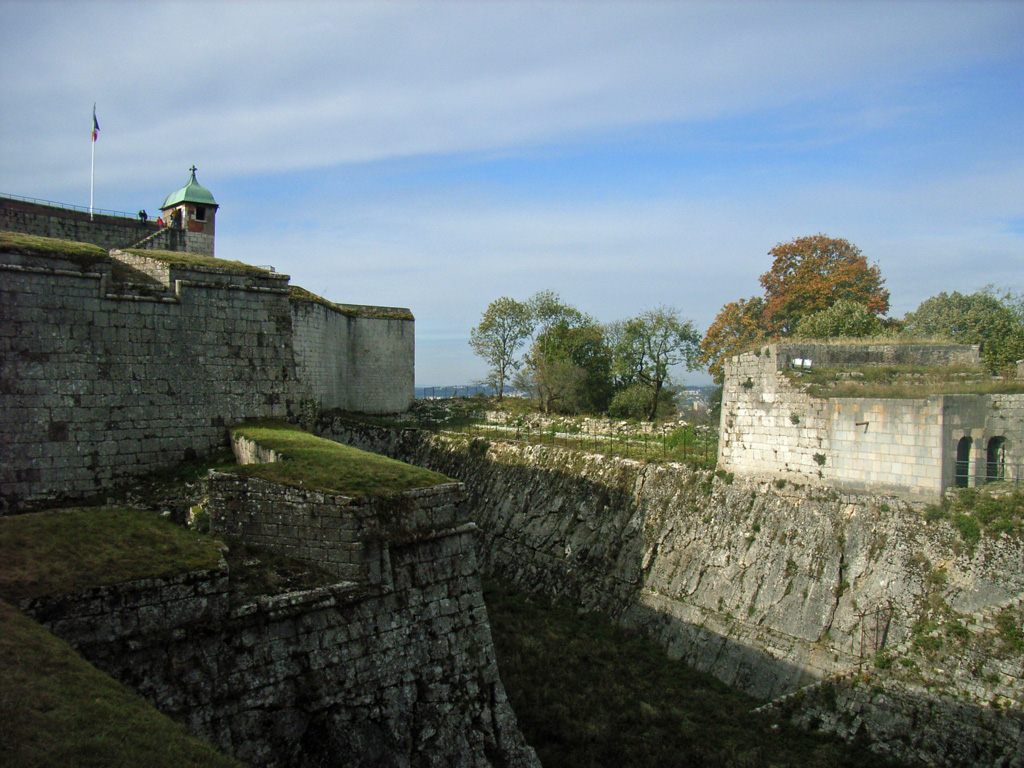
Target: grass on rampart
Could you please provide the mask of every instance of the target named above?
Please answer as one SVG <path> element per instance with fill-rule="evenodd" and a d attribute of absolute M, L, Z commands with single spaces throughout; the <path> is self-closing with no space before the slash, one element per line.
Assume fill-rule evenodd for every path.
<path fill-rule="evenodd" d="M 87 663 L 70 646 L 6 603 L 0 600 L 0 766 L 7 768 L 79 767 L 170 768 L 183 765 L 216 768 L 242 765 L 187 734 L 184 727 L 165 717 L 143 699 Z M 11 602 L 48 594 L 73 593 L 92 587 L 218 567 L 221 552 L 219 543 L 170 523 L 153 512 L 116 508 L 82 508 L 0 517 L 0 597 Z"/>
<path fill-rule="evenodd" d="M 993 378 L 977 368 L 904 366 L 867 366 L 845 367 L 822 366 L 811 371 L 786 371 L 785 375 L 793 384 L 802 388 L 814 398 L 919 399 L 944 394 L 1024 394 L 1024 381 Z"/>
<path fill-rule="evenodd" d="M 127 249 L 123 252 L 136 256 L 148 258 L 183 267 L 196 267 L 218 271 L 242 273 L 252 275 L 286 278 L 285 276 L 267 269 L 232 260 L 227 260 L 199 254 L 191 253 L 156 250 L 134 249 Z"/>
<path fill-rule="evenodd" d="M 299 286 L 289 286 L 291 300 L 320 304 L 349 317 L 357 317 L 379 319 L 413 320 L 414 316 L 409 309 L 404 308 L 343 304 L 332 302 Z"/>
<path fill-rule="evenodd" d="M 11 253 L 54 257 L 70 261 L 82 267 L 87 267 L 99 262 L 109 261 L 108 252 L 95 245 L 12 232 L 0 232 L 0 250 Z"/>
<path fill-rule="evenodd" d="M 296 487 L 335 493 L 353 497 L 383 495 L 453 482 L 441 474 L 314 436 L 288 424 L 270 421 L 241 424 L 232 428 L 232 436 L 239 435 L 275 451 L 283 457 L 283 461 L 232 467 L 228 471 Z"/>
<path fill-rule="evenodd" d="M 220 544 L 174 524 L 151 512 L 119 508 L 82 508 L 0 517 L 0 597 L 10 601 L 50 594 L 78 592 L 91 587 L 217 568 L 221 556 Z"/>
<path fill-rule="evenodd" d="M 139 768 L 177 768 L 184 765 L 199 768 L 239 768 L 242 764 L 215 751 L 210 745 L 187 734 L 184 727 L 164 716 L 142 698 L 86 662 L 70 646 L 4 602 L 0 601 L 0 765 L 4 768 Z"/>

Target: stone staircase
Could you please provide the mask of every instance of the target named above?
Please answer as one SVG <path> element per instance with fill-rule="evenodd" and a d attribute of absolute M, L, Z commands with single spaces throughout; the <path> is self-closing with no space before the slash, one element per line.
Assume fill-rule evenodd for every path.
<path fill-rule="evenodd" d="M 145 248 L 145 244 L 148 243 L 172 228 L 171 226 L 165 225 L 137 242 L 123 246 L 120 250 Z"/>

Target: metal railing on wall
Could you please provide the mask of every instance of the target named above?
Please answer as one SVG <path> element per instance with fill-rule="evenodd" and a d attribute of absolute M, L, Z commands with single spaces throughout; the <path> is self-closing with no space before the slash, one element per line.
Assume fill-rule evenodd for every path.
<path fill-rule="evenodd" d="M 0 192 L 0 199 L 4 198 L 18 201 L 31 203 L 68 210 L 78 211 L 89 213 L 91 209 L 87 206 L 82 206 L 43 199 L 29 197 Z M 138 219 L 138 214 L 128 213 L 128 212 L 92 207 L 92 213 L 94 214 L 121 217 L 125 218 Z"/>
<path fill-rule="evenodd" d="M 972 487 L 980 487 L 994 483 L 1005 483 L 1015 488 L 1023 487 L 1024 463 L 988 462 L 984 473 L 970 473 L 969 462 L 957 461 L 954 476 L 954 485 L 961 488 Z"/>
<path fill-rule="evenodd" d="M 625 430 L 602 431 L 578 429 L 569 431 L 553 425 L 543 427 L 526 424 L 501 424 L 467 416 L 463 419 L 447 423 L 442 429 L 469 435 L 536 445 L 543 445 L 647 461 L 679 461 L 711 469 L 717 464 L 718 435 L 713 429 L 698 427 L 693 431 L 684 431 L 675 439 L 669 432 L 650 433 Z"/>

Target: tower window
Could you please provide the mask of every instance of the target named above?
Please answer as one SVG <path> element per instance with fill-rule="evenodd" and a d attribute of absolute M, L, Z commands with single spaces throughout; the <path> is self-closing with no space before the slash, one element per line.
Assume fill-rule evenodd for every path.
<path fill-rule="evenodd" d="M 206 221 L 206 206 L 198 205 L 195 208 L 195 212 L 194 217 L 196 221 Z"/>

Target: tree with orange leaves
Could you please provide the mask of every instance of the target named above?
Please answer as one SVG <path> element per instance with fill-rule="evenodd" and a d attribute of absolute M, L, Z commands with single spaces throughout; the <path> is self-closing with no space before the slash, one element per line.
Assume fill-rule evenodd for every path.
<path fill-rule="evenodd" d="M 861 304 L 874 316 L 887 314 L 889 306 L 889 293 L 883 286 L 884 281 L 877 265 L 869 265 L 859 249 L 846 240 L 818 234 L 776 245 L 769 253 L 774 259 L 771 269 L 760 277 L 760 283 L 764 289 L 764 316 L 768 334 L 783 336 L 791 334 L 800 320 L 804 317 L 832 306 L 841 299 Z"/>
<path fill-rule="evenodd" d="M 769 253 L 773 258 L 772 268 L 759 278 L 765 295 L 726 304 L 710 326 L 701 344 L 701 364 L 705 365 L 718 383 L 722 382 L 724 360 L 769 339 L 790 336 L 802 318 L 832 307 L 839 299 L 863 305 L 872 316 L 885 315 L 889 306 L 889 295 L 878 267 L 869 264 L 858 248 L 845 240 L 819 234 L 776 245 Z"/>
<path fill-rule="evenodd" d="M 764 301 L 757 297 L 728 303 L 720 311 L 707 331 L 701 344 L 699 363 L 705 366 L 716 382 L 720 384 L 724 377 L 723 366 L 725 359 L 742 352 L 766 338 L 764 319 Z"/>

